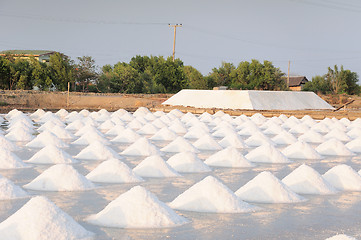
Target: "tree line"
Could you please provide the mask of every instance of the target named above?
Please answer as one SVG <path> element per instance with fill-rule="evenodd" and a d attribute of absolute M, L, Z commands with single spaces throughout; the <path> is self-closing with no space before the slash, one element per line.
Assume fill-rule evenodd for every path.
<path fill-rule="evenodd" d="M 135 56 L 128 62 L 119 62 L 113 65 L 104 65 L 99 71 L 93 58 L 89 56 L 78 57 L 75 62 L 65 55 L 60 53 L 56 53 L 50 56 L 49 63 L 43 63 L 33 58 L 28 59 L 14 58 L 11 54 L 0 58 L 0 89 L 26 89 L 53 90 L 66 91 L 69 82 L 72 91 L 83 91 L 111 93 L 175 93 L 182 89 L 211 89 L 216 86 L 226 86 L 231 89 L 264 90 L 288 90 L 286 83 L 286 75 L 269 61 L 262 61 L 255 60 L 241 62 L 237 65 L 230 63 L 224 62 L 217 68 L 213 68 L 211 72 L 205 76 L 192 66 L 187 66 L 179 59 L 165 58 L 161 56 Z M 328 73 L 322 76 L 316 76 L 305 85 L 305 90 L 323 93 L 336 93 L 359 94 L 361 88 L 357 85 L 358 79 L 357 73 L 345 70 L 342 65 L 340 69 L 335 65 L 334 69 L 329 68 Z"/>

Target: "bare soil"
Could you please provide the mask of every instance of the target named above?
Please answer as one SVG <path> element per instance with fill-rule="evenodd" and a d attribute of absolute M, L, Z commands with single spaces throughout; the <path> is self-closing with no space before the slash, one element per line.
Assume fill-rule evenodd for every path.
<path fill-rule="evenodd" d="M 153 111 L 159 110 L 168 112 L 176 108 L 184 112 L 201 113 L 205 112 L 214 113 L 220 109 L 204 109 L 176 106 L 177 107 L 160 105 L 173 94 L 105 94 L 83 93 L 70 93 L 68 96 L 67 92 L 50 92 L 28 91 L 3 91 L 0 95 L 0 112 L 4 113 L 16 108 L 23 111 L 34 111 L 39 108 L 52 111 L 58 110 L 62 108 L 69 110 L 79 110 L 83 109 L 94 110 L 106 109 L 109 111 L 114 111 L 121 108 L 125 109 L 129 111 L 133 111 L 142 106 L 146 107 Z M 326 117 L 335 117 L 339 119 L 345 117 L 351 120 L 361 117 L 361 96 L 335 95 L 319 95 L 328 103 L 336 108 L 343 106 L 347 103 L 353 102 L 337 111 L 326 110 L 318 111 L 313 110 L 299 111 L 278 111 L 274 110 L 270 111 L 240 110 L 223 109 L 224 112 L 234 116 L 244 114 L 248 116 L 258 112 L 268 117 L 277 116 L 284 114 L 288 116 L 292 115 L 298 117 L 302 117 L 305 115 L 309 115 L 316 119 L 322 119 Z"/>

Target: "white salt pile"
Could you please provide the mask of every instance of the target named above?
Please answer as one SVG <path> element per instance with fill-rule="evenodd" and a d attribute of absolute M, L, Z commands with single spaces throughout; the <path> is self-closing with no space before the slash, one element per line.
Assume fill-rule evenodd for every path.
<path fill-rule="evenodd" d="M 179 118 L 180 118 L 185 114 L 183 112 L 178 109 L 174 109 L 169 112 Z"/>
<path fill-rule="evenodd" d="M 105 121 L 97 128 L 100 130 L 108 130 L 112 129 L 115 125 L 115 123 L 114 123 L 107 117 L 106 121 Z"/>
<path fill-rule="evenodd" d="M 30 115 L 31 118 L 34 119 L 40 119 L 46 112 L 42 109 L 37 109 L 36 111 L 31 114 Z"/>
<path fill-rule="evenodd" d="M 110 141 L 106 138 L 105 139 L 104 135 L 98 132 L 94 131 L 90 130 L 92 131 L 86 132 L 83 134 L 76 140 L 71 143 L 71 144 L 78 145 L 88 145 L 96 141 L 100 142 L 105 145 L 111 145 Z"/>
<path fill-rule="evenodd" d="M 122 132 L 126 129 L 125 128 L 124 126 L 120 124 L 116 124 L 116 125 L 107 131 L 106 131 L 105 135 L 111 136 L 115 136 L 120 135 L 118 134 Z"/>
<path fill-rule="evenodd" d="M 338 234 L 336 235 L 326 239 L 324 240 L 357 240 L 356 238 L 343 234 Z"/>
<path fill-rule="evenodd" d="M 299 194 L 317 194 L 322 195 L 333 194 L 337 193 L 337 190 L 320 175 L 317 171 L 310 167 L 304 164 L 303 164 L 297 168 L 284 178 L 283 177 L 282 182 L 288 186 L 291 190 Z"/>
<path fill-rule="evenodd" d="M 34 138 L 34 139 L 25 145 L 26 146 L 32 148 L 42 148 L 50 144 L 52 144 L 58 147 L 63 148 L 69 147 L 69 145 L 64 142 L 54 134 L 49 131 L 45 130 Z"/>
<path fill-rule="evenodd" d="M 183 152 L 190 151 L 196 153 L 200 152 L 190 143 L 187 140 L 180 136 L 177 137 L 177 138 L 170 143 L 164 147 L 160 149 L 161 151 L 168 152 Z"/>
<path fill-rule="evenodd" d="M 178 215 L 170 208 L 166 204 L 162 202 L 154 195 L 141 186 L 136 186 L 122 194 L 117 198 L 108 204 L 103 210 L 96 214 L 88 217 L 87 221 L 93 224 L 107 227 L 130 228 L 155 228 L 174 227 L 190 222 L 186 219 Z"/>
<path fill-rule="evenodd" d="M 287 163 L 291 162 L 288 158 L 272 145 L 268 144 L 264 144 L 264 145 L 258 147 L 249 152 L 245 157 L 250 161 L 252 162 L 267 163 Z"/>
<path fill-rule="evenodd" d="M 64 164 L 58 164 L 49 168 L 42 173 L 31 182 L 23 186 L 24 188 L 33 190 L 44 191 L 78 191 L 89 190 L 95 188 L 94 184 L 82 175 L 74 168 L 70 165 Z"/>
<path fill-rule="evenodd" d="M 177 138 L 178 136 L 178 135 L 169 129 L 166 126 L 162 128 L 151 137 L 149 138 L 152 140 L 169 141 L 171 141 Z"/>
<path fill-rule="evenodd" d="M 291 133 L 296 134 L 306 133 L 305 132 L 309 131 L 310 127 L 306 124 L 302 123 L 291 127 L 292 128 L 288 131 Z"/>
<path fill-rule="evenodd" d="M 52 128 L 48 130 L 59 138 L 67 140 L 71 140 L 76 138 L 75 135 L 74 135 L 65 129 L 65 128 L 58 125 L 56 125 Z"/>
<path fill-rule="evenodd" d="M 20 127 L 13 129 L 5 135 L 6 138 L 12 141 L 30 141 L 34 139 L 34 137 L 30 131 L 25 127 Z"/>
<path fill-rule="evenodd" d="M 347 135 L 353 139 L 355 139 L 361 136 L 361 127 L 354 127 L 350 129 L 347 133 Z"/>
<path fill-rule="evenodd" d="M 70 216 L 45 197 L 41 196 L 36 196 L 27 202 L 24 206 L 0 224 L 0 234 L 2 239 L 31 240 L 42 240 L 55 239 L 60 240 L 77 239 L 81 240 L 90 239 L 95 235 L 87 230 L 80 225 Z"/>
<path fill-rule="evenodd" d="M 17 144 L 15 144 L 2 135 L 0 133 L 0 148 L 5 149 L 11 151 L 16 151 L 20 149 L 15 145 Z"/>
<path fill-rule="evenodd" d="M 235 192 L 235 194 L 243 200 L 251 202 L 270 203 L 292 203 L 305 201 L 305 199 L 294 192 L 281 181 L 270 172 L 268 171 L 263 171 Z"/>
<path fill-rule="evenodd" d="M 127 128 L 128 127 L 134 130 L 137 130 L 143 127 L 144 124 L 141 122 L 136 118 L 137 119 L 133 119 L 130 123 L 127 124 Z"/>
<path fill-rule="evenodd" d="M 266 123 L 259 128 L 261 128 L 262 130 L 262 126 L 264 126 L 266 124 L 268 124 L 267 125 L 264 131 L 263 132 L 264 134 L 268 134 L 273 135 L 280 133 L 283 129 L 284 130 L 281 126 L 275 123 L 271 122 L 268 122 Z"/>
<path fill-rule="evenodd" d="M 207 134 L 208 136 L 209 132 L 205 130 L 204 129 L 204 128 L 197 126 L 192 126 L 192 127 L 188 129 L 188 131 L 183 137 L 187 139 L 198 139 Z"/>
<path fill-rule="evenodd" d="M 333 129 L 323 137 L 326 139 L 329 139 L 334 138 L 344 142 L 347 142 L 352 140 L 344 131 L 337 128 L 335 128 Z"/>
<path fill-rule="evenodd" d="M 86 175 L 86 178 L 93 182 L 114 183 L 130 183 L 139 182 L 143 181 L 143 179 L 132 171 L 126 164 L 119 160 L 114 158 L 107 160 L 99 164 L 96 168 Z"/>
<path fill-rule="evenodd" d="M 118 117 L 123 121 L 128 122 L 130 122 L 136 118 L 131 114 L 128 112 L 127 112 L 122 115 Z"/>
<path fill-rule="evenodd" d="M 23 198 L 28 196 L 28 194 L 20 187 L 16 185 L 11 181 L 4 177 L 0 175 L 0 200 L 6 200 L 19 198 Z"/>
<path fill-rule="evenodd" d="M 279 145 L 286 145 L 291 144 L 297 142 L 297 138 L 292 134 L 284 130 L 282 130 L 275 136 L 271 139 L 273 142 Z"/>
<path fill-rule="evenodd" d="M 75 158 L 79 159 L 96 160 L 105 160 L 111 158 L 120 158 L 120 155 L 111 148 L 110 147 L 105 145 L 102 142 L 95 140 L 77 154 Z"/>
<path fill-rule="evenodd" d="M 235 133 L 231 134 L 229 134 L 223 138 L 223 139 L 218 142 L 220 146 L 222 146 L 224 148 L 229 147 L 242 148 L 246 148 L 248 147 L 245 142 L 244 142 L 240 136 Z"/>
<path fill-rule="evenodd" d="M 79 137 L 85 134 L 86 133 L 92 132 L 104 137 L 103 133 L 102 133 L 95 127 L 93 125 L 85 124 L 82 128 L 77 131 L 74 135 Z"/>
<path fill-rule="evenodd" d="M 239 129 L 240 131 L 238 133 L 239 135 L 244 136 L 250 136 L 256 132 L 260 132 L 260 129 L 252 122 L 246 122 L 236 128 L 237 130 Z"/>
<path fill-rule="evenodd" d="M 145 134 L 152 135 L 154 134 L 160 130 L 151 123 L 148 123 L 146 124 L 137 131 L 138 134 L 142 134 L 147 135 Z"/>
<path fill-rule="evenodd" d="M 200 138 L 195 142 L 193 144 L 197 149 L 204 150 L 212 150 L 212 151 L 224 149 L 208 134 L 206 135 L 205 135 Z"/>
<path fill-rule="evenodd" d="M 276 145 L 272 140 L 262 133 L 263 132 L 257 131 L 259 132 L 255 132 L 244 142 L 248 145 L 246 146 L 255 147 L 267 144 L 270 145 Z"/>
<path fill-rule="evenodd" d="M 255 166 L 247 160 L 236 148 L 232 147 L 228 147 L 212 155 L 205 160 L 205 163 L 210 166 L 223 167 L 241 167 L 239 168 L 246 167 L 250 167 Z"/>
<path fill-rule="evenodd" d="M 320 133 L 327 133 L 331 130 L 330 129 L 325 123 L 320 122 L 311 127 L 311 130 L 313 130 Z"/>
<path fill-rule="evenodd" d="M 251 212 L 257 210 L 257 208 L 249 204 L 244 202 L 237 197 L 230 189 L 217 179 L 212 176 L 208 176 L 188 189 L 173 200 L 169 205 L 172 208 L 182 210 L 200 212 L 223 213 L 236 213 Z"/>
<path fill-rule="evenodd" d="M 123 131 L 119 131 L 117 136 L 111 140 L 111 142 L 122 143 L 133 143 L 142 137 L 133 130 L 129 128 L 125 128 Z"/>
<path fill-rule="evenodd" d="M 64 109 L 62 109 L 58 110 L 55 114 L 57 116 L 63 119 L 65 119 L 65 117 L 70 113 L 68 111 Z"/>
<path fill-rule="evenodd" d="M 52 144 L 49 144 L 36 153 L 27 161 L 28 163 L 47 164 L 53 164 L 64 163 L 66 164 L 77 163 L 78 161 L 74 159 L 67 153 L 62 150 L 58 147 Z"/>
<path fill-rule="evenodd" d="M 70 124 L 65 127 L 66 130 L 77 131 L 78 131 L 86 125 L 79 119 L 72 121 Z"/>
<path fill-rule="evenodd" d="M 353 168 L 347 165 L 343 164 L 334 167 L 327 171 L 323 176 L 327 181 L 337 189 L 339 190 L 352 191 L 361 191 L 361 175 L 356 172 Z"/>
<path fill-rule="evenodd" d="M 25 168 L 30 167 L 22 161 L 18 156 L 7 149 L 0 148 L 0 169 L 10 169 L 21 168 Z"/>
<path fill-rule="evenodd" d="M 347 143 L 345 146 L 353 152 L 357 153 L 361 153 L 361 137 L 357 138 Z"/>
<path fill-rule="evenodd" d="M 174 155 L 167 160 L 167 163 L 174 169 L 179 172 L 208 172 L 212 171 L 203 161 L 199 159 L 195 153 L 191 152 L 182 152 Z"/>
<path fill-rule="evenodd" d="M 267 120 L 263 115 L 259 113 L 254 113 L 256 114 L 253 114 L 250 118 L 252 121 L 258 125 L 260 125 L 264 124 Z"/>
<path fill-rule="evenodd" d="M 178 134 L 183 134 L 187 133 L 187 129 L 184 124 L 178 122 L 174 122 L 169 125 L 169 129 Z"/>
<path fill-rule="evenodd" d="M 299 139 L 299 140 L 310 143 L 324 143 L 322 142 L 326 141 L 324 137 L 319 133 L 312 129 L 311 129 L 297 138 Z"/>
<path fill-rule="evenodd" d="M 212 134 L 213 137 L 222 137 L 222 138 L 230 134 L 235 134 L 236 132 L 234 128 L 229 126 L 223 126 L 221 127 L 217 127 L 213 129 L 215 130 Z"/>
<path fill-rule="evenodd" d="M 153 125 L 160 129 L 166 126 L 167 126 L 164 122 L 157 118 L 158 119 L 156 119 L 153 121 L 152 122 Z"/>
<path fill-rule="evenodd" d="M 322 156 L 314 149 L 307 143 L 302 141 L 298 141 L 294 143 L 282 150 L 282 152 L 285 156 L 289 158 L 302 159 L 322 159 Z"/>
<path fill-rule="evenodd" d="M 125 149 L 121 154 L 125 155 L 140 156 L 148 156 L 161 154 L 158 148 L 153 144 L 146 138 L 145 137 L 141 137 L 132 144 Z"/>
<path fill-rule="evenodd" d="M 325 155 L 344 156 L 352 156 L 356 155 L 341 142 L 341 141 L 334 138 L 332 138 L 319 145 L 316 149 L 320 154 Z"/>
<path fill-rule="evenodd" d="M 158 178 L 167 177 L 178 177 L 181 175 L 175 171 L 168 163 L 166 163 L 162 157 L 158 155 L 154 155 L 146 158 L 136 166 L 132 171 L 142 177 L 154 177 Z"/>

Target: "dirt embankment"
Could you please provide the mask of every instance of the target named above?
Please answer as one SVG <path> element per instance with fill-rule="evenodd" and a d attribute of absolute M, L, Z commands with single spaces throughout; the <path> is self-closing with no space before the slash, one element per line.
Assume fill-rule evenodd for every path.
<path fill-rule="evenodd" d="M 63 108 L 69 110 L 79 110 L 83 109 L 94 110 L 98 110 L 103 108 L 109 111 L 114 111 L 121 108 L 131 111 L 135 110 L 139 107 L 143 106 L 155 111 L 159 110 L 168 112 L 176 108 L 182 110 L 183 112 L 202 113 L 206 111 L 210 113 L 215 113 L 218 109 L 201 109 L 197 108 L 164 106 L 160 104 L 173 95 L 171 94 L 115 94 L 73 93 L 67 94 L 67 92 L 50 92 L 28 91 L 3 91 L 0 95 L 0 111 L 4 113 L 9 111 L 14 108 L 25 111 L 34 111 L 39 108 L 54 111 Z M 250 116 L 257 112 L 261 113 L 266 117 L 278 116 L 282 114 L 289 116 L 293 115 L 300 118 L 306 114 L 311 116 L 316 119 L 322 119 L 326 117 L 335 117 L 339 119 L 345 117 L 351 120 L 361 117 L 361 97 L 357 96 L 337 95 L 325 95 L 320 97 L 336 108 L 340 107 L 347 103 L 353 102 L 336 112 L 328 110 L 322 111 L 275 111 L 235 110 L 227 109 L 222 111 L 235 116 L 243 114 Z"/>

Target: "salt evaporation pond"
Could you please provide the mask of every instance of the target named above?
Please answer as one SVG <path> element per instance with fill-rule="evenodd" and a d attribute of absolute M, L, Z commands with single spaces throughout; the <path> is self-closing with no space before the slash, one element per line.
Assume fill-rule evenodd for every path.
<path fill-rule="evenodd" d="M 135 114 L 122 109 L 112 113 L 105 110 L 94 112 L 83 110 L 79 112 L 62 111 L 51 113 L 39 110 L 33 115 L 14 110 L 0 116 L 3 120 L 0 131 L 1 139 L 8 133 L 9 123 L 13 122 L 13 131 L 27 137 L 27 141 L 17 142 L 18 138 L 9 135 L 11 142 L 16 144 L 16 148 L 10 144 L 1 144 L 0 173 L 4 182 L 0 194 L 5 200 L 0 200 L 0 226 L 13 240 L 13 236 L 30 236 L 25 234 L 29 230 L 27 214 L 39 214 L 38 220 L 31 226 L 33 237 L 37 239 L 62 239 L 67 236 L 77 239 L 280 239 L 361 239 L 361 193 L 358 187 L 361 183 L 357 173 L 361 168 L 361 153 L 357 149 L 357 142 L 345 141 L 339 142 L 325 136 L 333 129 L 338 128 L 335 132 L 347 134 L 350 130 L 361 128 L 361 119 L 355 121 L 328 119 L 316 121 L 307 117 L 300 119 L 283 115 L 267 119 L 261 115 L 233 117 L 220 111 L 215 114 L 194 115 L 190 113 L 184 114 L 177 110 L 167 113 L 161 112 L 151 113 L 145 108 L 139 108 Z M 287 184 L 300 186 L 294 189 L 300 197 L 286 203 L 262 203 L 261 199 L 236 201 L 234 193 L 264 171 L 271 173 L 280 181 L 290 174 Z M 24 187 L 52 167 L 65 162 L 78 172 L 64 178 L 76 177 L 82 183 L 93 179 L 93 185 L 75 189 L 73 185 L 66 189 L 32 190 Z M 45 129 L 39 130 L 43 125 L 56 129 L 60 121 L 68 132 L 76 137 L 60 139 L 70 147 L 54 147 L 54 141 L 43 139 L 39 145 L 47 144 L 49 148 L 25 146 Z M 318 186 L 321 175 L 330 181 L 337 191 L 315 192 L 311 187 Z M 310 148 L 304 156 L 296 151 L 303 146 L 295 144 L 296 139 L 307 142 L 322 158 L 310 158 Z M 30 200 L 41 195 L 49 200 L 40 199 L 45 205 L 35 208 Z M 61 185 L 64 181 L 59 170 L 49 180 Z M 148 207 L 157 202 L 157 207 L 143 209 L 135 214 L 137 201 Z M 85 134 L 77 133 L 83 126 L 88 134 L 81 140 L 86 144 L 72 144 Z M 270 182 L 270 178 L 259 178 L 259 185 L 281 186 Z M 128 200 L 129 191 L 139 185 L 143 189 Z M 42 161 L 27 161 L 39 152 Z M 62 152 L 72 157 L 74 161 L 64 161 Z M 350 133 L 352 140 L 360 137 L 355 130 Z M 179 171 L 169 169 L 165 162 L 169 161 Z M 303 183 L 302 176 L 308 174 L 314 176 Z M 49 232 L 42 226 L 52 226 L 57 231 Z M 16 233 L 7 227 L 15 222 Z M 169 216 L 166 220 L 160 220 L 161 212 Z M 306 130 L 306 125 L 310 128 L 300 140 L 301 132 Z M 345 150 L 349 146 L 356 151 L 352 154 Z M 12 156 L 12 162 L 5 160 L 4 156 Z M 189 131 L 193 134 L 192 138 L 184 137 Z M 267 189 L 268 195 L 278 192 Z M 187 201 L 196 201 L 188 208 Z M 119 204 L 121 198 L 127 205 Z M 212 166 L 202 165 L 200 160 Z M 218 195 L 210 191 L 218 189 Z M 82 152 L 83 157 L 74 158 Z M 158 174 L 167 170 L 169 174 Z M 186 200 L 189 193 L 193 198 Z M 317 141 L 311 140 L 317 134 Z M 30 137 L 24 132 L 32 132 Z M 100 137 L 96 139 L 95 130 Z M 97 213 L 100 218 L 94 220 Z M 93 138 L 90 143 L 85 140 Z M 123 214 L 121 219 L 116 215 Z M 105 134 L 112 129 L 111 134 Z"/>

